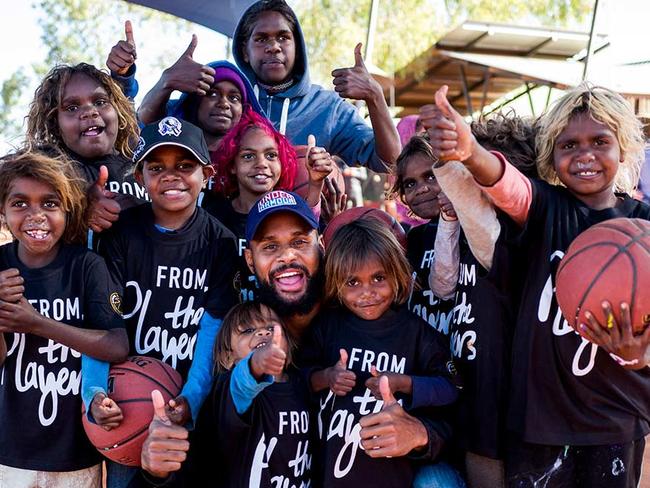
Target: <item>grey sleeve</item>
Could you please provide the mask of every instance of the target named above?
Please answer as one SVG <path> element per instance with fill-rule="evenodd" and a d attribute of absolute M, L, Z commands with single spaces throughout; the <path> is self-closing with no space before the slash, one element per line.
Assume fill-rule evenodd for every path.
<path fill-rule="evenodd" d="M 501 227 L 494 208 L 469 171 L 461 162 L 451 161 L 437 167 L 434 165 L 433 171 L 442 189 L 453 205 L 469 245 L 471 251 L 480 264 L 487 270 L 491 269 L 495 245 L 500 233 Z"/>
<path fill-rule="evenodd" d="M 429 285 L 434 295 L 443 300 L 453 299 L 458 279 L 459 267 L 459 245 L 460 225 L 458 221 L 447 221 L 443 219 L 441 214 L 439 221 L 434 247 L 434 259 L 430 268 L 429 281 Z"/>

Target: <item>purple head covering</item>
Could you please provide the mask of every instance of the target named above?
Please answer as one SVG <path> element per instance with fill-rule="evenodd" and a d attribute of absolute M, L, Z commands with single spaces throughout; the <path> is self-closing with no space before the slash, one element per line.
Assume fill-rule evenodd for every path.
<path fill-rule="evenodd" d="M 404 117 L 398 122 L 396 127 L 399 135 L 402 147 L 406 145 L 411 138 L 416 132 L 416 126 L 418 118 L 418 115 L 409 115 Z"/>
<path fill-rule="evenodd" d="M 232 70 L 226 67 L 217 67 L 215 70 L 214 80 L 214 84 L 223 81 L 228 81 L 234 84 L 239 90 L 242 96 L 242 104 L 248 103 L 247 92 L 239 74 Z"/>

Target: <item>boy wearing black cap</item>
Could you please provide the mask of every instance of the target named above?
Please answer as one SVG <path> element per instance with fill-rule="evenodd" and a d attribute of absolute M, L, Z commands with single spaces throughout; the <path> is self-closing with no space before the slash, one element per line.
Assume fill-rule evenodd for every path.
<path fill-rule="evenodd" d="M 219 221 L 197 206 L 198 195 L 213 172 L 206 143 L 201 130 L 188 122 L 172 117 L 167 117 L 144 128 L 134 155 L 136 180 L 145 186 L 152 202 L 122 212 L 119 222 L 102 235 L 98 245 L 99 252 L 105 257 L 112 275 L 124 286 L 123 311 L 129 338 L 130 355 L 148 356 L 162 360 L 177 370 L 185 381 L 181 395 L 168 404 L 168 414 L 172 421 L 182 424 L 197 416 L 200 406 L 211 387 L 212 347 L 222 318 L 237 300 L 232 289 L 233 267 L 237 256 L 234 236 Z M 119 425 L 122 419 L 120 408 L 106 396 L 108 365 L 87 360 L 82 374 L 84 378 L 83 397 L 95 422 L 109 428 Z M 109 486 L 112 471 L 120 481 L 119 485 L 126 486 L 135 471 L 112 465 L 108 470 Z"/>

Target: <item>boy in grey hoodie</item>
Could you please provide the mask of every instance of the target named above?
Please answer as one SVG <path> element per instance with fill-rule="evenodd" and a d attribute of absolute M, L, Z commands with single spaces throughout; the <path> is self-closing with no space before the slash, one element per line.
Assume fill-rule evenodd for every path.
<path fill-rule="evenodd" d="M 233 52 L 236 63 L 252 84 L 263 110 L 279 131 L 285 134 L 294 145 L 306 145 L 308 135 L 313 134 L 318 145 L 341 158 L 348 164 L 365 166 L 377 172 L 384 173 L 393 165 L 401 149 L 398 134 L 394 126 L 380 86 L 369 74 L 363 62 L 360 43 L 355 50 L 355 66 L 332 71 L 336 91 L 327 90 L 310 82 L 304 37 L 296 15 L 284 0 L 261 0 L 249 7 L 242 16 L 234 33 Z M 210 86 L 213 73 L 209 65 L 202 66 L 194 62 L 199 73 L 194 84 L 185 88 L 173 87 L 189 93 L 205 93 L 205 86 Z M 358 114 L 356 108 L 343 98 L 365 100 L 373 127 L 368 126 Z M 122 79 L 126 95 L 133 98 L 137 93 L 137 84 L 134 79 L 134 69 Z M 149 95 L 158 88 L 160 83 L 148 94 L 138 112 L 142 122 L 150 122 L 146 117 L 147 113 L 157 112 L 161 107 L 155 109 L 145 106 L 147 99 L 159 100 Z"/>

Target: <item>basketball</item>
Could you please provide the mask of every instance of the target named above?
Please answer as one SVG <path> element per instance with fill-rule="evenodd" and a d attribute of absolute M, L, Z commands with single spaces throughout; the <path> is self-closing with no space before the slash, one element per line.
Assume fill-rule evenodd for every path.
<path fill-rule="evenodd" d="M 292 191 L 296 193 L 304 199 L 307 195 L 307 191 L 309 179 L 309 174 L 306 167 L 306 162 L 305 158 L 307 147 L 306 145 L 299 145 L 294 146 L 297 156 L 297 169 L 294 184 Z M 337 164 L 333 164 L 333 169 L 328 178 L 333 179 L 337 184 L 343 193 L 345 190 L 345 181 L 342 173 Z M 323 189 L 328 188 L 324 185 Z"/>
<path fill-rule="evenodd" d="M 88 421 L 85 414 L 82 419 L 85 431 L 90 441 L 102 455 L 115 462 L 129 466 L 140 466 L 141 449 L 148 433 L 148 429 L 154 413 L 151 394 L 154 389 L 158 389 L 166 402 L 178 395 L 182 385 L 181 375 L 170 366 L 154 358 L 134 356 L 128 358 L 125 362 L 111 366 L 108 383 L 108 396 L 116 402 L 122 411 L 124 417 L 122 423 L 116 428 L 106 431 L 102 427 Z"/>
<path fill-rule="evenodd" d="M 616 218 L 595 225 L 579 235 L 571 244 L 559 266 L 556 278 L 556 294 L 559 305 L 566 320 L 572 327 L 577 328 L 579 324 L 587 322 L 584 314 L 588 309 L 601 324 L 607 324 L 607 318 L 602 309 L 601 303 L 606 300 L 611 304 L 616 320 L 620 325 L 620 303 L 625 302 L 629 305 L 634 333 L 642 332 L 650 321 L 650 222 L 639 219 Z"/>
<path fill-rule="evenodd" d="M 406 234 L 400 223 L 390 215 L 384 211 L 375 208 L 365 207 L 355 207 L 342 212 L 331 220 L 325 229 L 322 236 L 324 245 L 326 250 L 336 231 L 342 226 L 348 223 L 364 218 L 372 218 L 377 219 L 387 224 L 404 250 L 406 250 L 407 245 Z"/>

